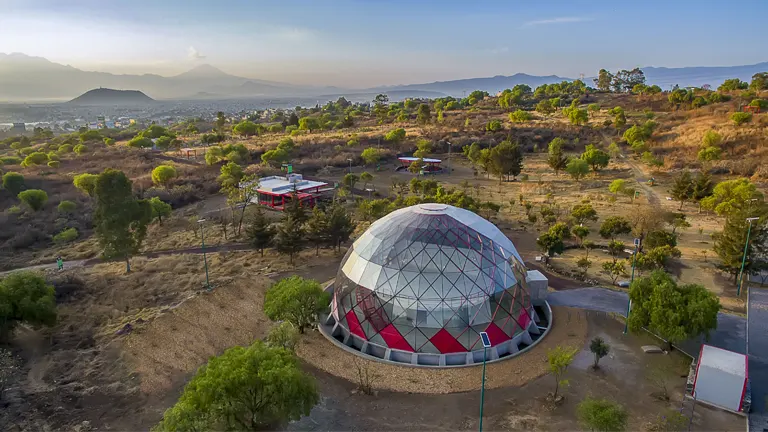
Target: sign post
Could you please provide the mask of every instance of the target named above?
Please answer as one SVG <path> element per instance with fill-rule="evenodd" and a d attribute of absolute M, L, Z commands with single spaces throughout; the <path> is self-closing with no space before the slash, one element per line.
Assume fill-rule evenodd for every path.
<path fill-rule="evenodd" d="M 640 239 L 635 237 L 634 242 L 634 249 L 632 259 L 632 268 L 630 282 L 630 289 L 632 283 L 634 279 L 635 266 L 636 262 L 636 255 L 638 251 L 640 244 Z M 624 334 L 627 334 L 628 330 L 628 322 L 631 309 L 631 297 L 628 301 L 627 312 L 625 322 Z"/>
<path fill-rule="evenodd" d="M 490 338 L 486 332 L 480 332 L 484 350 L 483 351 L 483 363 L 482 382 L 481 391 L 480 412 L 479 427 L 479 431 L 482 432 L 483 416 L 484 397 L 485 383 L 486 369 L 487 349 L 491 347 Z"/>

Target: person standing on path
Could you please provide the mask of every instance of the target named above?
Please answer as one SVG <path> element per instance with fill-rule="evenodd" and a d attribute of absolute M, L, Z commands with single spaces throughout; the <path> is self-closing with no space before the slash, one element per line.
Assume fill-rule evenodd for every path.
<path fill-rule="evenodd" d="M 62 259 L 61 256 L 58 256 L 57 259 L 57 266 L 59 271 L 63 270 L 64 264 Z"/>

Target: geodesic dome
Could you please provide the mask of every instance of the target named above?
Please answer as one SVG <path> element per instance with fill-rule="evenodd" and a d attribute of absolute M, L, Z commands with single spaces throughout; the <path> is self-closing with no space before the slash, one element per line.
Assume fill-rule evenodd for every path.
<path fill-rule="evenodd" d="M 342 262 L 334 284 L 331 316 L 346 334 L 353 335 L 368 344 L 406 352 L 445 354 L 483 350 L 479 332 L 487 332 L 494 346 L 525 334 L 529 343 L 528 327 L 533 326 L 533 312 L 526 282 L 526 269 L 513 243 L 494 225 L 473 212 L 443 204 L 421 204 L 395 211 L 375 222 L 350 248 Z"/>

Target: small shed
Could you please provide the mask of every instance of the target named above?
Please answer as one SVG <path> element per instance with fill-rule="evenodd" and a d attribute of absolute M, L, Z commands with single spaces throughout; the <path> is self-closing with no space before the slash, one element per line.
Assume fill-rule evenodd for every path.
<path fill-rule="evenodd" d="M 693 388 L 695 400 L 719 407 L 734 412 L 739 413 L 744 411 L 744 401 L 747 390 L 748 380 L 748 356 L 712 346 L 703 344 L 699 356 Z"/>

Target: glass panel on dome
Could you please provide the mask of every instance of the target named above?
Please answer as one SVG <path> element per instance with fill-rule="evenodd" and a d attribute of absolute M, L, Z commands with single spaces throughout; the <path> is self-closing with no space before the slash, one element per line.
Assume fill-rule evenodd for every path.
<path fill-rule="evenodd" d="M 491 312 L 490 305 L 487 300 L 481 303 L 473 305 L 473 304 L 468 305 L 468 313 L 469 319 L 468 323 L 471 325 L 486 324 L 491 321 Z"/>
<path fill-rule="evenodd" d="M 417 348 L 418 352 L 428 353 L 435 354 L 439 354 L 441 353 L 431 342 L 427 341 L 427 342 L 422 345 L 422 346 Z M 417 344 L 418 342 L 418 336 L 417 338 Z"/>
<path fill-rule="evenodd" d="M 368 262 L 359 280 L 358 279 L 358 284 L 367 288 L 371 289 L 375 289 L 377 284 L 378 279 L 382 268 L 380 265 L 370 262 Z"/>

